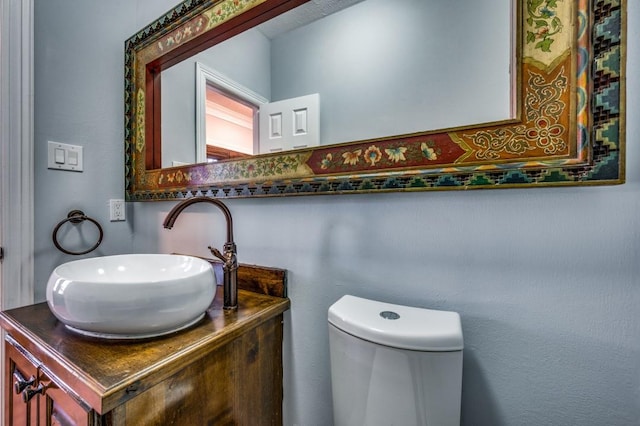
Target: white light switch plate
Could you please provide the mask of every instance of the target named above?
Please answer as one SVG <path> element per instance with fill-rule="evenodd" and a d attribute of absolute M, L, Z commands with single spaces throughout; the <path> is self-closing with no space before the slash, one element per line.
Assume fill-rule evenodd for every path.
<path fill-rule="evenodd" d="M 65 144 L 56 142 L 48 141 L 48 169 L 65 170 L 79 172 L 83 172 L 83 147 L 81 146 Z"/>

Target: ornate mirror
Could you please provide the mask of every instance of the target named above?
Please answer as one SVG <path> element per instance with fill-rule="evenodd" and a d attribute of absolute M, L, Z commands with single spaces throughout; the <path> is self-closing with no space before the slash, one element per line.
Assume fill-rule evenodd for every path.
<path fill-rule="evenodd" d="M 509 187 L 615 184 L 624 182 L 624 4 L 614 0 L 503 0 L 500 8 L 493 3 L 432 0 L 187 0 L 125 41 L 125 104 L 126 196 L 131 201 L 175 199 L 200 194 L 218 197 L 243 197 Z M 203 123 L 210 119 L 236 123 L 251 139 L 246 148 L 209 147 L 209 135 L 204 141 Z M 210 87 L 204 74 L 221 83 L 212 93 L 233 97 L 242 104 L 253 98 L 250 113 L 240 118 L 238 108 L 204 97 L 203 87 Z M 209 150 L 219 155 L 202 162 Z"/>

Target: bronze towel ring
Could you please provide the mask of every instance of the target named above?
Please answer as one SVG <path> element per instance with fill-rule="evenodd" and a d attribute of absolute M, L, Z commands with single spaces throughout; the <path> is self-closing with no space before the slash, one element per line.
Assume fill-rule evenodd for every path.
<path fill-rule="evenodd" d="M 99 223 L 92 218 L 85 215 L 83 211 L 79 210 L 72 210 L 67 214 L 67 218 L 58 223 L 53 232 L 52 237 L 55 247 L 64 253 L 72 255 L 79 255 L 86 254 L 96 249 L 100 245 L 103 238 L 103 230 Z M 67 222 L 74 224 L 80 223 L 87 220 L 95 224 L 99 231 L 99 238 L 95 245 L 85 251 L 75 252 L 70 251 L 62 247 L 57 240 L 57 234 L 61 226 Z"/>

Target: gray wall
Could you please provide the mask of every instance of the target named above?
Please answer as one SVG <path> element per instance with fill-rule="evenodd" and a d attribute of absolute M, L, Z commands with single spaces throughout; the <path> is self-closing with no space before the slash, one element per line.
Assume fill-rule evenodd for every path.
<path fill-rule="evenodd" d="M 80 209 L 101 223 L 105 232 L 103 243 L 96 251 L 87 256 L 104 255 L 131 251 L 133 238 L 132 221 L 109 223 L 108 199 L 124 197 L 123 94 L 124 40 L 149 21 L 152 17 L 137 14 L 135 4 L 127 0 L 108 2 L 47 1 L 36 0 L 34 9 L 35 123 L 34 137 L 35 197 L 35 229 L 34 254 L 35 258 L 36 300 L 43 300 L 46 281 L 51 271 L 56 265 L 76 258 L 61 253 L 53 245 L 51 235 L 53 228 L 73 209 Z M 84 172 L 80 173 L 52 170 L 47 169 L 47 140 L 84 146 Z M 59 232 L 61 243 L 75 251 L 92 246 L 96 238 L 94 226 L 87 222 L 80 227 L 86 238 L 84 242 L 70 241 L 77 233 L 75 228 L 68 224 Z"/>
<path fill-rule="evenodd" d="M 637 425 L 640 414 L 640 290 L 638 286 L 640 241 L 640 127 L 636 118 L 640 115 L 640 3 L 629 1 L 627 183 L 622 186 L 342 196 L 231 200 L 227 202 L 234 216 L 240 261 L 288 268 L 292 307 L 285 319 L 285 416 L 287 425 L 322 426 L 331 423 L 331 412 L 326 309 L 345 293 L 400 303 L 461 312 L 465 339 L 462 419 L 465 425 Z M 174 0 L 100 1 L 36 0 L 36 279 L 36 298 L 43 301 L 46 278 L 54 266 L 71 258 L 55 251 L 50 239 L 51 230 L 70 208 L 81 207 L 103 223 L 106 237 L 99 254 L 179 251 L 205 255 L 207 244 L 221 245 L 224 235 L 221 215 L 205 206 L 194 206 L 183 214 L 172 231 L 162 230 L 160 223 L 174 202 L 129 204 L 127 223 L 107 222 L 107 199 L 123 193 L 122 53 L 124 40 L 173 4 Z M 85 172 L 81 174 L 47 171 L 45 161 L 46 139 L 85 145 Z"/>

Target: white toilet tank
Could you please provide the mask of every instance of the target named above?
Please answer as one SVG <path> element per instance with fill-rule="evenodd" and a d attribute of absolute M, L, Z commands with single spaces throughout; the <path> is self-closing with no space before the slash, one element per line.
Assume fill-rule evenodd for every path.
<path fill-rule="evenodd" d="M 334 422 L 335 426 L 418 425 L 441 426 L 460 426 L 463 338 L 459 313 L 433 310 L 390 304 L 346 295 L 330 307 L 328 312 L 332 387 L 334 412 Z"/>

